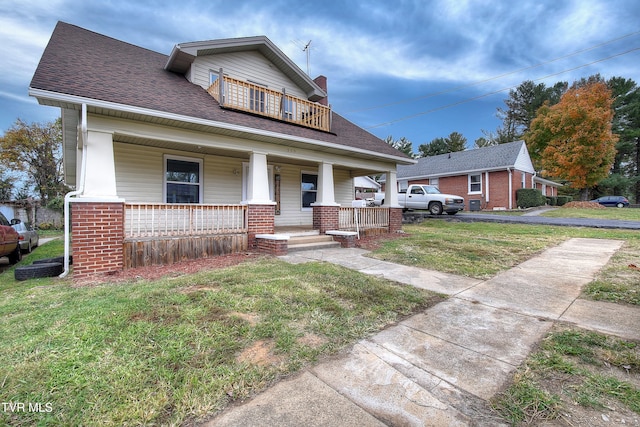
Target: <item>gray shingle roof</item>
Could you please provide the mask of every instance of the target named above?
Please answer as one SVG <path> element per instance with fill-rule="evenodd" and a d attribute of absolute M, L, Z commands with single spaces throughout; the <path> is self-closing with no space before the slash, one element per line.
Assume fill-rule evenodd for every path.
<path fill-rule="evenodd" d="M 406 178 L 422 177 L 433 176 L 444 176 L 475 171 L 486 171 L 502 169 L 515 166 L 519 158 L 522 148 L 525 143 L 523 140 L 514 142 L 477 149 L 463 151 L 421 158 L 419 159 L 417 164 L 408 166 L 399 165 L 397 172 L 397 179 Z"/>
<path fill-rule="evenodd" d="M 409 158 L 380 139 L 337 114 L 332 112 L 332 132 L 324 132 L 270 119 L 221 108 L 216 100 L 201 87 L 191 83 L 181 74 L 165 70 L 169 56 L 99 34 L 67 23 L 59 22 L 54 31 L 33 77 L 29 88 L 109 102 L 162 112 L 263 130 L 300 138 L 341 145 L 347 149 L 351 148 L 399 158 Z"/>

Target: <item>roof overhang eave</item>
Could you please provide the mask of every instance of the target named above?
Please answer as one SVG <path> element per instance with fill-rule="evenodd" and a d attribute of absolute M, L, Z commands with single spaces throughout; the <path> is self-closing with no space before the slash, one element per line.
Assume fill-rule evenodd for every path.
<path fill-rule="evenodd" d="M 64 104 L 72 104 L 80 106 L 85 103 L 88 107 L 99 108 L 133 114 L 152 117 L 215 128 L 242 133 L 311 145 L 319 149 L 329 149 L 351 154 L 355 153 L 372 157 L 388 162 L 403 165 L 417 164 L 417 160 L 404 157 L 380 153 L 368 150 L 356 148 L 314 139 L 298 137 L 244 126 L 194 117 L 156 110 L 148 109 L 89 98 L 38 89 L 30 87 L 28 93 L 40 101 L 49 101 L 49 105 L 53 105 L 57 102 L 62 109 Z"/>

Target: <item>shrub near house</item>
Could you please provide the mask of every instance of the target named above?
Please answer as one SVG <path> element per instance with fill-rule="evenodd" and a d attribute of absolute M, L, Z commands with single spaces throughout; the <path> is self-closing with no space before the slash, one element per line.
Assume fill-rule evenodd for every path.
<path fill-rule="evenodd" d="M 518 189 L 516 192 L 516 203 L 519 208 L 528 208 L 532 207 L 543 206 L 547 203 L 547 199 L 539 190 L 535 189 Z"/>

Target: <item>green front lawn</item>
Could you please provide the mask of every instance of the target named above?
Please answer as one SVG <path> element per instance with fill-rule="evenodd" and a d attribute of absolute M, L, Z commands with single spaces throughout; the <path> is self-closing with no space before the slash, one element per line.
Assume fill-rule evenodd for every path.
<path fill-rule="evenodd" d="M 41 411 L 0 411 L 0 425 L 24 426 L 41 425 L 177 425 L 206 419 L 237 399 L 243 399 L 266 388 L 275 381 L 380 329 L 441 299 L 432 293 L 374 278 L 330 264 L 316 263 L 293 265 L 274 259 L 262 259 L 227 268 L 153 281 L 140 281 L 75 288 L 70 280 L 50 279 L 15 282 L 9 270 L 1 275 L 0 324 L 4 337 L 0 342 L 0 401 L 36 405 Z"/>
<path fill-rule="evenodd" d="M 545 217 L 568 218 L 584 218 L 607 219 L 617 220 L 640 221 L 640 209 L 634 208 L 615 208 L 597 209 L 567 208 L 559 207 L 559 208 L 542 213 L 541 216 Z"/>

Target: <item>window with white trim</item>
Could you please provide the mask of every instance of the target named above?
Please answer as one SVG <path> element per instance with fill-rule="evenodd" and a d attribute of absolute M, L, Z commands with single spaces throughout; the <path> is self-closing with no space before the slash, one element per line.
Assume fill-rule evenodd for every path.
<path fill-rule="evenodd" d="M 203 163 L 202 159 L 164 155 L 164 199 L 166 203 L 201 203 L 202 199 L 202 181 Z"/>
<path fill-rule="evenodd" d="M 439 178 L 430 178 L 429 181 L 429 185 L 436 186 L 434 187 L 439 187 Z"/>
<path fill-rule="evenodd" d="M 308 209 L 312 208 L 311 204 L 315 202 L 317 197 L 318 181 L 318 174 L 313 172 L 301 172 L 301 209 Z"/>
<path fill-rule="evenodd" d="M 523 172 L 521 172 L 521 188 L 526 188 L 526 174 Z"/>
<path fill-rule="evenodd" d="M 471 194 L 478 194 L 482 193 L 482 178 L 481 174 L 476 174 L 472 175 L 468 175 L 468 193 Z"/>

